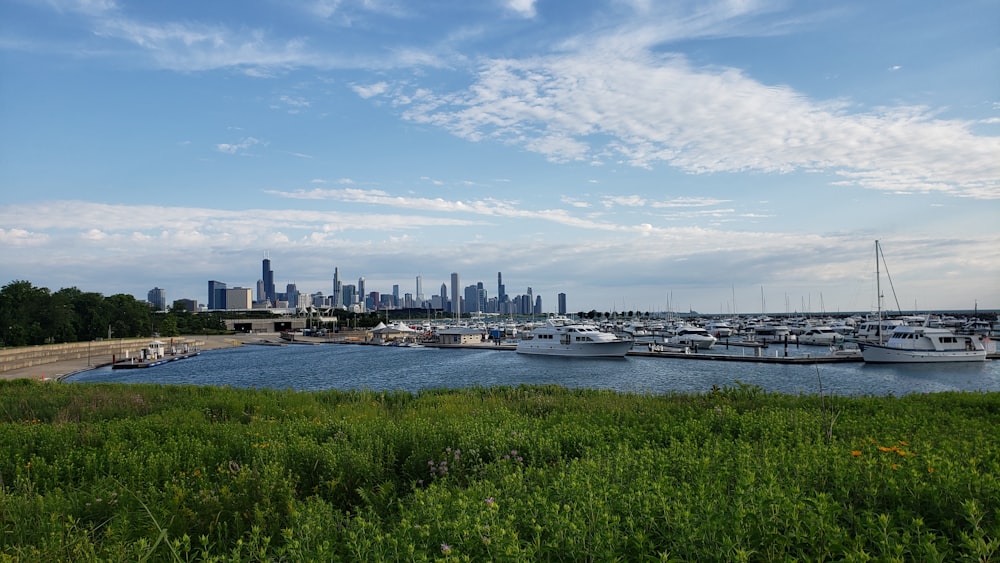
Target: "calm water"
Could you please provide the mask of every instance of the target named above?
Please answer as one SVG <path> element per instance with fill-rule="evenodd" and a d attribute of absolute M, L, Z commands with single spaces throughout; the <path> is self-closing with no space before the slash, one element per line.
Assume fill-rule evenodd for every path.
<path fill-rule="evenodd" d="M 479 386 L 515 386 L 523 384 L 555 384 L 567 387 L 605 389 L 634 393 L 703 392 L 717 386 L 734 386 L 738 382 L 760 386 L 764 390 L 795 394 L 818 394 L 821 382 L 824 393 L 843 395 L 895 395 L 947 391 L 1000 391 L 1000 361 L 970 364 L 889 366 L 852 363 L 801 366 L 659 358 L 589 359 L 553 358 L 521 355 L 511 351 L 491 350 L 382 347 L 381 346 L 332 345 L 249 346 L 204 352 L 199 356 L 147 369 L 111 370 L 108 366 L 69 377 L 67 383 L 106 382 L 210 385 L 305 390 L 340 389 L 402 390 L 414 392 L 422 389 Z"/>

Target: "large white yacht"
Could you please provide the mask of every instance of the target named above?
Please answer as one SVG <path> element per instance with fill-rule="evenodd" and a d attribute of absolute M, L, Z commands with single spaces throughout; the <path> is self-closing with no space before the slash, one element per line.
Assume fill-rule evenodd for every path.
<path fill-rule="evenodd" d="M 870 342 L 860 343 L 863 358 L 866 363 L 917 363 L 940 362 L 977 362 L 986 360 L 987 352 L 982 339 L 974 335 L 958 335 L 948 329 L 918 326 L 901 325 L 895 328 L 887 342 L 881 344 Z"/>
<path fill-rule="evenodd" d="M 671 344 L 688 346 L 692 348 L 703 349 L 710 349 L 716 344 L 717 339 L 705 329 L 691 325 L 683 325 L 676 328 L 675 333 L 666 340 Z"/>
<path fill-rule="evenodd" d="M 518 340 L 516 352 L 525 354 L 582 357 L 624 357 L 633 344 L 633 340 L 620 338 L 616 334 L 601 331 L 592 325 L 575 323 L 565 317 L 550 317 L 543 326 L 533 328 L 528 334 L 524 335 Z"/>
<path fill-rule="evenodd" d="M 797 343 L 805 345 L 830 346 L 844 343 L 845 337 L 829 326 L 808 326 L 802 333 L 797 336 Z"/>

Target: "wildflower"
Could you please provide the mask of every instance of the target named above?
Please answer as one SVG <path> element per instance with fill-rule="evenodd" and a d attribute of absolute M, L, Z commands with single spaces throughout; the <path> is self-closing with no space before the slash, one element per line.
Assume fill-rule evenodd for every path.
<path fill-rule="evenodd" d="M 853 450 L 852 452 L 851 450 L 851 455 L 855 457 L 858 457 L 862 455 L 862 452 L 858 450 Z"/>
<path fill-rule="evenodd" d="M 441 543 L 441 550 L 444 555 L 447 555 L 451 553 L 451 546 L 445 543 Z"/>
<path fill-rule="evenodd" d="M 889 467 L 893 470 L 897 470 L 900 466 L 897 464 L 893 464 Z"/>
<path fill-rule="evenodd" d="M 933 467 L 928 467 L 927 469 L 928 473 L 934 473 L 934 471 L 935 471 Z"/>
<path fill-rule="evenodd" d="M 489 497 L 485 499 L 485 503 L 489 506 L 491 507 L 494 506 L 495 502 L 494 497 Z"/>
<path fill-rule="evenodd" d="M 877 449 L 882 452 L 887 452 L 892 451 L 892 448 L 891 448 L 884 446 L 878 446 L 878 448 Z"/>

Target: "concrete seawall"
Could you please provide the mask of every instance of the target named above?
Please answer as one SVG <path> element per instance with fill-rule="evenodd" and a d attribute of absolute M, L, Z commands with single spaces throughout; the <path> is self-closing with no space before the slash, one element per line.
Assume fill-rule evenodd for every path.
<path fill-rule="evenodd" d="M 131 339 L 120 339 L 0 349 L 0 379 L 34 378 L 39 379 L 57 378 L 87 369 L 111 364 L 113 360 L 138 355 L 139 351 L 150 343 L 151 338 L 135 338 Z M 165 337 L 158 339 L 164 342 L 169 350 L 171 345 L 179 347 L 186 345 L 197 348 L 205 348 L 206 342 L 203 337 Z"/>

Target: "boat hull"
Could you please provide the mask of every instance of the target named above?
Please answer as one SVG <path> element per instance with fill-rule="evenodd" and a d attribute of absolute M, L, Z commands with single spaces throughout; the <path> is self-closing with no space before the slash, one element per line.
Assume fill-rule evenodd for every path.
<path fill-rule="evenodd" d="M 862 357 L 866 363 L 939 363 L 962 362 L 981 362 L 985 361 L 987 354 L 985 349 L 977 350 L 919 350 L 903 349 L 874 344 L 862 344 Z"/>
<path fill-rule="evenodd" d="M 632 346 L 632 340 L 620 340 L 619 341 L 597 342 L 591 342 L 584 344 L 576 344 L 564 345 L 557 342 L 549 342 L 543 343 L 531 341 L 520 341 L 517 346 L 516 351 L 521 354 L 572 357 L 624 357 Z"/>

